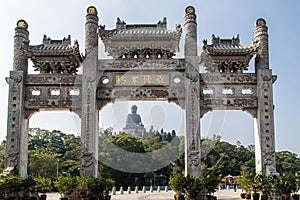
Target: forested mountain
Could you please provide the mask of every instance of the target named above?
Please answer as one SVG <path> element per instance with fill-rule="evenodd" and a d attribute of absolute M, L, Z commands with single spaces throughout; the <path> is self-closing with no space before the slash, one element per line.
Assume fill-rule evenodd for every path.
<path fill-rule="evenodd" d="M 30 129 L 29 142 L 29 162 L 28 166 L 29 174 L 40 175 L 46 177 L 55 177 L 62 174 L 67 173 L 74 175 L 79 175 L 80 165 L 79 161 L 80 155 L 80 137 L 72 134 L 65 134 L 58 130 L 50 131 L 38 128 Z M 213 138 L 201 140 L 202 154 L 202 173 L 217 176 L 225 176 L 229 174 L 235 176 L 255 171 L 255 159 L 254 144 L 246 147 L 239 143 L 233 144 L 221 140 L 220 136 L 214 136 Z M 107 144 L 105 140 L 129 152 L 144 153 L 153 152 L 153 156 L 165 156 L 162 160 L 168 160 L 168 154 L 164 155 L 155 154 L 156 150 L 160 149 L 163 147 L 169 147 L 168 151 L 183 152 L 184 148 L 184 137 L 178 137 L 175 132 L 170 133 L 166 133 L 162 130 L 156 133 L 153 137 L 147 138 L 137 138 L 127 134 L 123 133 L 117 135 L 113 134 L 111 129 L 106 129 L 99 136 L 99 145 L 100 149 L 99 156 L 112 156 L 103 150 Z M 158 184 L 166 184 L 170 176 L 184 170 L 184 154 L 180 158 L 163 168 L 152 172 L 144 173 L 126 173 L 111 168 L 99 162 L 100 176 L 109 177 L 115 180 L 118 186 Z M 280 174 L 300 171 L 300 159 L 297 154 L 287 151 L 276 152 L 277 165 L 277 169 Z M 0 144 L 0 170 L 2 171 L 4 167 L 5 155 L 5 140 Z M 118 158 L 125 160 L 130 158 L 125 156 Z M 139 162 L 137 159 L 135 165 L 139 168 Z M 165 146 L 172 141 L 173 146 Z"/>

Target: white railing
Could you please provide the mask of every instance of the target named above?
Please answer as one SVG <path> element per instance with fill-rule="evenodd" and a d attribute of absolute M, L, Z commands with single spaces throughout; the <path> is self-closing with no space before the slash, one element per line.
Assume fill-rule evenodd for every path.
<path fill-rule="evenodd" d="M 134 187 L 128 187 L 126 192 L 125 190 L 124 192 L 124 188 L 121 186 L 118 192 L 117 191 L 116 187 L 114 186 L 111 193 L 112 195 L 121 194 L 121 195 L 127 193 L 127 194 L 138 193 L 145 193 L 162 192 L 162 191 L 167 192 L 171 190 L 172 189 L 167 186 L 158 186 L 154 187 L 152 186 L 148 187 L 144 186 L 143 185 L 142 190 L 138 190 L 140 189 L 136 186 Z M 132 192 L 131 188 L 135 188 L 134 189 Z"/>

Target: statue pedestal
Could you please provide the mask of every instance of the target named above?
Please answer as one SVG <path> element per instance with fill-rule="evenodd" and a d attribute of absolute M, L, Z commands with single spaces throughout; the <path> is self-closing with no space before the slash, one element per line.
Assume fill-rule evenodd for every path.
<path fill-rule="evenodd" d="M 130 134 L 136 137 L 140 137 L 144 138 L 148 136 L 146 135 L 147 133 L 145 128 L 141 126 L 135 125 L 129 125 L 131 126 L 126 126 L 122 131 L 126 133 Z"/>

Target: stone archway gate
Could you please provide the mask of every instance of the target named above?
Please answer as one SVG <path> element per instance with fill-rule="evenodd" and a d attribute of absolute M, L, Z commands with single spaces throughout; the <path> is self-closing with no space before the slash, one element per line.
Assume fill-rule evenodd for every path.
<path fill-rule="evenodd" d="M 66 109 L 77 113 L 81 118 L 81 174 L 86 175 L 98 176 L 98 136 L 99 112 L 106 103 L 119 99 L 134 100 L 166 100 L 177 103 L 186 113 L 186 149 L 185 153 L 186 163 L 186 174 L 198 177 L 200 173 L 200 118 L 207 112 L 213 110 L 242 110 L 251 114 L 256 122 L 255 142 L 256 152 L 256 171 L 266 174 L 275 173 L 274 122 L 272 85 L 276 78 L 269 67 L 268 50 L 268 30 L 264 19 L 258 19 L 255 26 L 253 43 L 249 45 L 241 45 L 238 36 L 231 39 L 221 39 L 213 35 L 211 45 L 204 39 L 201 56 L 197 52 L 197 26 L 195 10 L 192 6 L 186 7 L 184 19 L 184 59 L 172 58 L 179 49 L 179 42 L 183 29 L 177 24 L 175 30 L 168 30 L 166 17 L 155 24 L 127 24 L 118 18 L 115 29 L 109 31 L 99 24 L 98 14 L 96 8 L 91 6 L 87 10 L 85 29 L 85 55 L 80 55 L 78 42 L 71 43 L 70 36 L 60 40 L 53 40 L 45 36 L 41 45 L 30 45 L 27 21 L 22 20 L 18 21 L 15 31 L 14 44 L 14 58 L 13 69 L 7 79 L 9 86 L 6 167 L 15 169 L 17 174 L 22 177 L 27 177 L 28 147 L 28 125 L 29 119 L 32 114 L 41 110 L 62 110 Z M 106 52 L 114 59 L 98 60 L 98 46 L 99 36 L 103 42 Z M 255 73 L 246 73 L 250 59 L 255 55 Z M 31 59 L 38 74 L 28 74 L 28 58 Z M 207 73 L 199 73 L 199 65 L 205 66 Z M 83 74 L 77 74 L 77 69 L 82 66 Z"/>

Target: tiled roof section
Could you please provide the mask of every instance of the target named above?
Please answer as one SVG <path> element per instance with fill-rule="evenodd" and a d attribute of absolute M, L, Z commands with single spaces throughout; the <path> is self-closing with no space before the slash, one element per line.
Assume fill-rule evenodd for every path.
<path fill-rule="evenodd" d="M 23 51 L 29 56 L 27 57 L 38 56 L 72 56 L 76 57 L 80 60 L 82 60 L 79 49 L 79 45 L 77 41 L 75 41 L 73 47 L 71 44 L 71 38 L 69 35 L 67 38 L 63 38 L 63 40 L 52 40 L 44 34 L 43 44 L 39 45 L 34 45 L 24 44 L 23 47 Z"/>
<path fill-rule="evenodd" d="M 126 38 L 126 39 L 130 39 L 135 40 L 139 37 L 149 37 L 149 39 L 159 39 L 157 38 L 166 39 L 172 39 L 172 38 L 176 39 L 178 38 L 179 39 L 181 35 L 182 34 L 177 31 L 173 30 L 161 29 L 131 29 L 127 30 L 111 30 L 113 31 L 101 30 L 99 31 L 101 39 L 105 39 L 118 40 L 118 39 L 122 40 Z"/>
<path fill-rule="evenodd" d="M 128 24 L 128 25 L 123 21 L 122 23 L 119 18 L 117 20 L 116 29 L 110 30 L 105 30 L 105 26 L 100 26 L 99 31 L 99 35 L 103 41 L 108 39 L 113 40 L 136 40 L 139 38 L 144 38 L 145 40 L 150 39 L 148 40 L 167 39 L 175 39 L 179 40 L 181 36 L 182 31 L 181 26 L 177 25 L 175 30 L 168 30 L 166 25 L 167 23 L 165 18 L 161 21 L 160 21 L 156 24 Z"/>
<path fill-rule="evenodd" d="M 243 55 L 252 54 L 255 50 L 255 48 L 251 45 L 244 45 L 240 44 L 239 35 L 236 36 L 238 37 L 234 37 L 231 39 L 219 39 L 221 38 L 214 36 L 216 35 L 212 35 L 212 44 L 208 45 L 206 40 L 203 41 L 203 50 L 208 52 L 208 54 L 213 55 Z"/>

